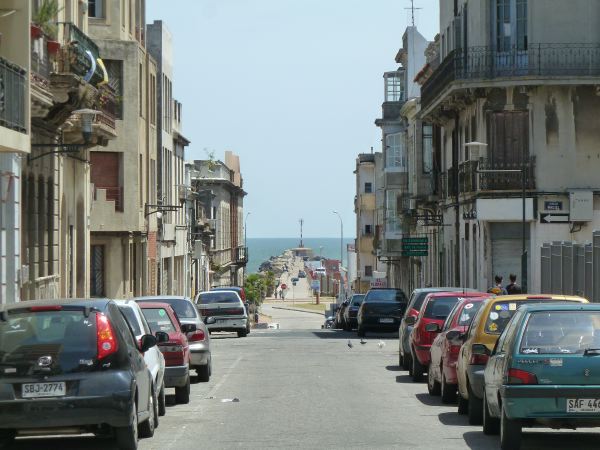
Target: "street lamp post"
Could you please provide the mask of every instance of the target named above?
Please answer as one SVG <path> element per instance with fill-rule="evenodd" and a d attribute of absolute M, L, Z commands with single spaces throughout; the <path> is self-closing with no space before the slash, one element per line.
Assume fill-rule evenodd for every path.
<path fill-rule="evenodd" d="M 340 214 L 335 210 L 332 212 L 339 217 L 340 223 L 340 253 L 340 264 L 339 268 L 340 280 L 340 288 L 341 288 L 341 268 L 343 264 L 343 222 Z M 341 296 L 338 297 L 341 299 Z M 341 289 L 340 289 L 340 293 L 341 293 Z"/>
<path fill-rule="evenodd" d="M 244 221 L 244 247 L 247 247 L 247 219 L 251 212 L 247 212 Z"/>

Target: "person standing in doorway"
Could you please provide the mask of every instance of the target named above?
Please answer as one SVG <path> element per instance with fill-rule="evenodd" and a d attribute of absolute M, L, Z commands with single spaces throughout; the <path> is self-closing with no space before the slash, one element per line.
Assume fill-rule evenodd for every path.
<path fill-rule="evenodd" d="M 509 295 L 517 294 L 521 294 L 522 292 L 522 288 L 516 283 L 517 277 L 515 274 L 510 274 L 509 278 L 511 283 L 506 286 L 506 290 Z"/>

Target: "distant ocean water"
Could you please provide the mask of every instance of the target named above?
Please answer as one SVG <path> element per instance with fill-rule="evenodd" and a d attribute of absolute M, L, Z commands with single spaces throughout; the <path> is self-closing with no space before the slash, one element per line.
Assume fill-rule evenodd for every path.
<path fill-rule="evenodd" d="M 247 243 L 249 255 L 249 260 L 247 266 L 247 273 L 254 273 L 258 272 L 260 264 L 270 259 L 271 256 L 278 256 L 288 249 L 295 248 L 299 245 L 299 238 L 248 238 Z M 304 246 L 312 249 L 315 255 L 318 256 L 321 245 L 323 247 L 321 255 L 328 258 L 335 259 L 339 259 L 340 251 L 340 238 L 304 238 L 303 241 Z M 343 265 L 346 266 L 347 261 L 346 248 L 346 244 L 353 243 L 354 239 L 344 239 L 343 252 L 344 250 L 344 260 Z"/>

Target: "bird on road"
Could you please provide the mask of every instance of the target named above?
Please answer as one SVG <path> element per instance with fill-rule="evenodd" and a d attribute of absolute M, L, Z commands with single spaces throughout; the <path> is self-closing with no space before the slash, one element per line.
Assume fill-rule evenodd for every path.
<path fill-rule="evenodd" d="M 386 345 L 384 341 L 380 340 L 378 343 L 378 347 L 381 349 L 382 348 Z"/>
<path fill-rule="evenodd" d="M 363 338 L 361 338 L 360 343 L 360 344 L 364 344 L 363 345 L 367 343 Z"/>
<path fill-rule="evenodd" d="M 351 341 L 349 339 L 347 343 L 347 344 L 349 348 L 353 348 L 353 345 Z"/>

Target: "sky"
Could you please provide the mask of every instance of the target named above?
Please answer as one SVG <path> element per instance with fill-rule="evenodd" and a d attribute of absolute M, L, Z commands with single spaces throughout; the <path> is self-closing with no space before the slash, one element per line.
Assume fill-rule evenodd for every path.
<path fill-rule="evenodd" d="M 373 121 L 380 116 L 383 99 L 383 72 L 397 69 L 394 58 L 402 43 L 402 35 L 410 20 L 409 0 L 147 0 L 147 23 L 162 19 L 173 35 L 174 57 L 174 97 L 183 103 L 183 134 L 191 140 L 186 159 L 206 159 L 209 152 L 214 152 L 216 158 L 224 160 L 224 151 L 230 150 L 239 155 L 246 196 L 244 200 L 248 237 L 291 237 L 299 235 L 299 218 L 304 219 L 304 237 L 340 237 L 340 220 L 332 211 L 337 209 L 343 221 L 345 238 L 355 236 L 354 197 L 356 193 L 354 170 L 356 154 L 381 150 L 381 133 Z M 430 41 L 437 34 L 439 13 L 438 0 L 415 0 L 417 28 Z"/>

